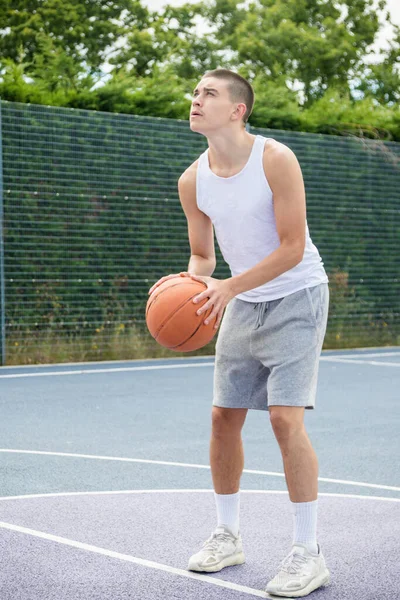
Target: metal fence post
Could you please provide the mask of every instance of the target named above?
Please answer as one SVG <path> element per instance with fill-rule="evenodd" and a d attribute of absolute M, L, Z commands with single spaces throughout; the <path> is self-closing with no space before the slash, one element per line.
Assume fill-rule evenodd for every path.
<path fill-rule="evenodd" d="M 4 264 L 4 228 L 3 226 L 4 218 L 3 184 L 3 171 L 2 148 L 2 104 L 0 99 L 0 364 L 5 366 L 6 360 L 6 352 L 5 345 L 6 347 L 5 332 L 5 287 Z"/>

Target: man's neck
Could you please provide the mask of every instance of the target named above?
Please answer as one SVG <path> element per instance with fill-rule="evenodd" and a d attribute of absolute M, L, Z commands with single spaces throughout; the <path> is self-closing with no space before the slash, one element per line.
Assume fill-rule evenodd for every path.
<path fill-rule="evenodd" d="M 228 172 L 232 171 L 246 163 L 250 155 L 256 136 L 243 131 L 243 133 L 227 136 L 226 134 L 208 138 L 209 150 L 209 157 L 210 165 L 214 170 L 222 172 Z"/>

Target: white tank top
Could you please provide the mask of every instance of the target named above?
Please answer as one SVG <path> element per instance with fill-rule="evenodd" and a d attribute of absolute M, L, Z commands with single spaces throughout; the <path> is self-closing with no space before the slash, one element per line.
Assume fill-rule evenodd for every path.
<path fill-rule="evenodd" d="M 273 194 L 264 172 L 263 163 L 264 144 L 268 138 L 256 135 L 248 162 L 239 173 L 227 178 L 218 176 L 211 171 L 207 149 L 199 158 L 196 183 L 197 205 L 212 221 L 219 246 L 224 259 L 229 266 L 232 276 L 237 275 L 253 267 L 280 246 L 273 206 Z M 317 248 L 312 244 L 306 219 L 306 243 L 302 261 L 294 267 L 268 282 L 256 288 L 240 293 L 236 297 L 245 301 L 260 302 L 278 299 L 305 288 L 329 281 Z"/>

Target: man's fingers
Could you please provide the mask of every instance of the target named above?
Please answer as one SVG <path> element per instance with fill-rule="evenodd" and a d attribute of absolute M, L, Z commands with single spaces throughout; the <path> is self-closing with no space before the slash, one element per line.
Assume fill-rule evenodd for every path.
<path fill-rule="evenodd" d="M 218 311 L 215 307 L 214 309 L 206 319 L 204 322 L 206 326 L 207 325 L 218 315 Z"/>
<path fill-rule="evenodd" d="M 196 304 L 205 299 L 210 297 L 206 291 L 201 293 L 198 296 L 194 297 L 193 302 Z M 211 305 L 207 306 L 208 305 L 205 305 L 201 307 L 200 311 L 203 312 L 208 308 L 212 306 Z M 197 313 L 200 314 L 200 312 Z"/>
<path fill-rule="evenodd" d="M 201 314 L 206 312 L 210 309 L 213 309 L 211 313 L 206 318 L 204 322 L 205 325 L 209 324 L 213 319 L 216 319 L 215 328 L 218 327 L 222 319 L 223 313 L 223 308 L 221 311 L 219 307 L 213 305 L 211 298 L 209 301 L 202 305 L 196 312 L 197 315 L 201 315 Z M 208 298 L 207 292 L 203 292 L 194 298 L 193 301 L 195 303 L 203 299 Z"/>
<path fill-rule="evenodd" d="M 156 287 L 157 287 L 166 279 L 164 278 L 161 279 L 152 286 L 149 290 L 148 294 L 151 294 Z"/>
<path fill-rule="evenodd" d="M 157 286 L 157 284 L 155 284 L 149 289 L 148 294 L 151 294 L 153 291 Z"/>
<path fill-rule="evenodd" d="M 165 281 L 171 278 L 177 277 L 180 276 L 189 276 L 191 275 L 187 272 L 182 272 L 178 274 L 170 274 L 167 276 L 166 276 L 163 277 L 159 280 L 149 289 L 148 294 L 151 294 L 154 290 L 155 289 Z"/>
<path fill-rule="evenodd" d="M 197 314 L 199 315 L 213 308 L 213 303 L 211 299 L 206 295 L 204 296 L 200 295 L 200 301 L 204 300 L 208 300 L 208 302 L 206 302 L 197 310 Z"/>
<path fill-rule="evenodd" d="M 205 283 L 201 277 L 202 276 L 198 276 L 191 274 L 189 274 L 190 277 L 195 280 L 198 281 Z"/>
<path fill-rule="evenodd" d="M 224 308 L 223 308 L 219 310 L 215 309 L 210 315 L 207 319 L 207 320 L 209 323 L 214 316 L 216 317 L 216 321 L 214 325 L 214 327 L 216 330 L 219 326 L 221 322 L 223 316 L 224 310 Z"/>
<path fill-rule="evenodd" d="M 221 311 L 218 316 L 217 320 L 214 326 L 217 329 L 219 326 L 221 322 L 223 314 L 223 311 Z"/>

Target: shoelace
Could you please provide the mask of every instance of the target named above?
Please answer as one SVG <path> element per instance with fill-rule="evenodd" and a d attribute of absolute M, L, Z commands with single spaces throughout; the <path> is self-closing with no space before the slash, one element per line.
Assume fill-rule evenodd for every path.
<path fill-rule="evenodd" d="M 287 557 L 281 564 L 281 570 L 285 571 L 290 574 L 297 574 L 301 569 L 307 562 L 307 558 L 302 555 L 294 553 Z"/>
<path fill-rule="evenodd" d="M 216 534 L 212 534 L 212 537 L 204 543 L 204 548 L 208 550 L 211 550 L 216 551 L 219 543 L 222 542 L 228 541 L 232 537 L 228 534 L 224 533 L 220 533 Z"/>

